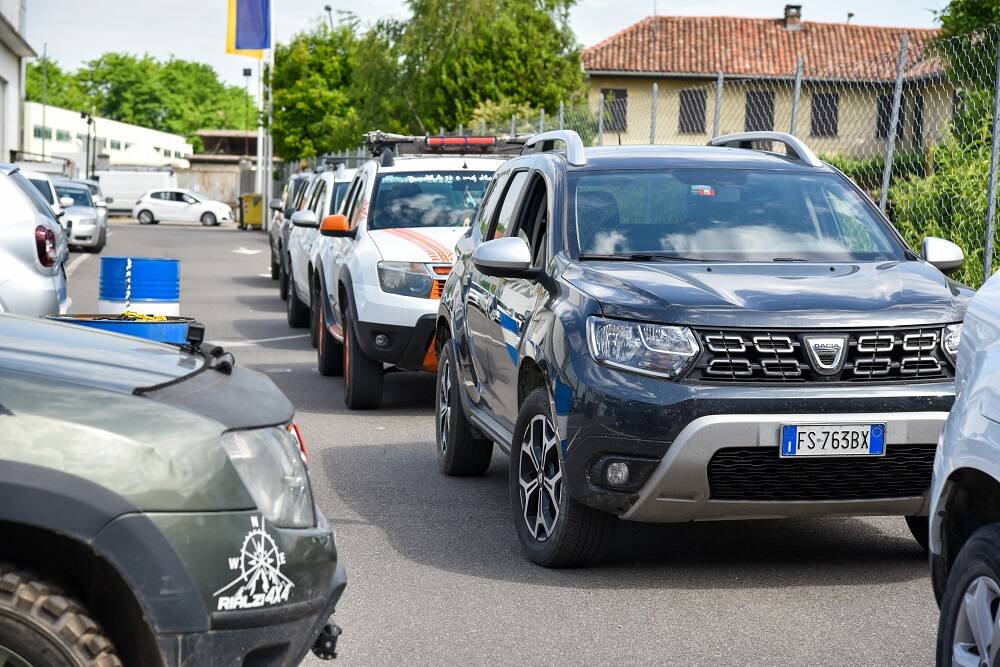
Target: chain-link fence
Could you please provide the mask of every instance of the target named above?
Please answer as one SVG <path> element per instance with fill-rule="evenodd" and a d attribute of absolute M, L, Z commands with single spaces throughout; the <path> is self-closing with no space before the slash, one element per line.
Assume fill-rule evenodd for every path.
<path fill-rule="evenodd" d="M 779 130 L 799 136 L 822 158 L 840 169 L 867 191 L 916 250 L 925 236 L 938 236 L 955 242 L 965 251 L 966 263 L 955 279 L 977 287 L 992 270 L 998 146 L 1000 142 L 1000 97 L 997 84 L 1000 73 L 1000 25 L 971 34 L 945 39 L 903 36 L 896 50 L 847 66 L 830 67 L 798 58 L 795 68 L 784 76 L 742 77 L 720 72 L 713 76 L 651 79 L 633 77 L 593 83 L 586 102 L 543 111 L 530 118 L 511 118 L 509 123 L 456 129 L 458 133 L 521 134 L 559 128 L 575 129 L 587 145 L 648 144 L 704 144 L 719 134 L 759 130 Z"/>

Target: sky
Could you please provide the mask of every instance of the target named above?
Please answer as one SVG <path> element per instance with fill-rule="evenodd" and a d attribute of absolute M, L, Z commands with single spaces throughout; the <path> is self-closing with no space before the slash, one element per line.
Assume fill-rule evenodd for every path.
<path fill-rule="evenodd" d="M 107 51 L 126 51 L 138 55 L 147 54 L 161 59 L 171 56 L 210 63 L 224 80 L 242 86 L 242 68 L 255 65 L 256 61 L 225 53 L 227 1 L 218 0 L 27 0 L 27 39 L 40 55 L 45 47 L 49 55 L 65 69 L 73 69 Z M 783 14 L 784 0 L 580 0 L 571 12 L 571 24 L 581 45 L 588 46 L 600 41 L 654 12 L 663 15 L 719 15 L 779 18 Z M 940 10 L 947 0 L 801 0 L 804 21 L 845 22 L 849 11 L 855 13 L 851 22 L 872 25 L 920 27 L 934 27 L 933 10 Z M 278 42 L 287 41 L 293 34 L 325 18 L 324 5 L 332 5 L 335 21 L 338 9 L 354 11 L 365 25 L 387 16 L 403 18 L 408 14 L 404 0 L 272 0 L 274 34 Z"/>

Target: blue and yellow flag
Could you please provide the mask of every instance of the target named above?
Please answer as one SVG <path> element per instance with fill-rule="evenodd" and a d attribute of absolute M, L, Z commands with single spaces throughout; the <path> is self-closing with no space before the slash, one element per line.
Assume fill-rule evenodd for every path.
<path fill-rule="evenodd" d="M 271 45 L 270 24 L 270 0 L 228 0 L 228 19 L 226 52 L 260 59 L 264 58 L 264 50 L 269 49 Z"/>

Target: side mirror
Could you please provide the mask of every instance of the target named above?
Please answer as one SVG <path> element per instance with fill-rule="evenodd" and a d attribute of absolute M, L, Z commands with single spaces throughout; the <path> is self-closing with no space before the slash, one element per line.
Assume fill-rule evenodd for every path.
<path fill-rule="evenodd" d="M 531 253 L 527 244 L 520 237 L 507 237 L 484 242 L 474 250 L 472 258 L 474 264 L 479 271 L 485 275 L 495 277 L 519 278 L 534 279 L 540 274 L 539 270 L 532 267 Z"/>
<path fill-rule="evenodd" d="M 298 227 L 307 228 L 316 228 L 318 225 L 315 213 L 312 210 L 306 209 L 294 213 L 291 217 L 292 224 Z"/>
<path fill-rule="evenodd" d="M 294 206 L 289 206 L 284 209 L 283 214 L 284 218 L 290 220 L 291 218 L 297 210 Z"/>
<path fill-rule="evenodd" d="M 346 216 L 341 214 L 331 214 L 324 218 L 319 228 L 320 232 L 323 236 L 339 238 L 355 236 L 355 232 L 351 230 L 349 222 Z"/>
<path fill-rule="evenodd" d="M 64 196 L 59 198 L 59 204 L 64 208 L 72 207 L 75 203 L 73 197 Z"/>
<path fill-rule="evenodd" d="M 106 203 L 104 204 L 110 204 L 114 202 L 114 199 L 111 197 L 106 197 L 102 200 Z"/>
<path fill-rule="evenodd" d="M 949 273 L 961 267 L 964 261 L 964 255 L 962 249 L 951 241 L 935 237 L 925 237 L 922 242 L 921 257 L 944 273 Z"/>
<path fill-rule="evenodd" d="M 281 198 L 272 198 L 269 203 L 269 208 L 274 211 L 279 211 L 282 209 L 281 202 Z"/>
<path fill-rule="evenodd" d="M 99 208 L 106 208 L 108 204 L 107 200 L 101 199 L 94 199 L 94 205 Z"/>

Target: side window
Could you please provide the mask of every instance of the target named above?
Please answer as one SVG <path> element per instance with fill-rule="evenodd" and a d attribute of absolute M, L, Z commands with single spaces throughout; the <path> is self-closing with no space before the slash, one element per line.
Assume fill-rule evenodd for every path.
<path fill-rule="evenodd" d="M 503 237 L 514 217 L 518 203 L 527 181 L 528 171 L 520 171 L 513 174 L 504 193 L 498 214 L 486 238 L 489 240 Z"/>
<path fill-rule="evenodd" d="M 349 216 L 349 222 L 352 229 L 356 226 L 363 208 L 365 208 L 364 203 L 365 192 L 367 188 L 368 177 L 368 173 L 363 173 L 359 178 L 357 190 L 351 209 Z"/>
<path fill-rule="evenodd" d="M 352 207 L 357 192 L 357 188 L 360 181 L 360 176 L 356 176 L 350 183 L 347 194 L 343 198 L 342 204 L 336 211 L 346 216 L 349 216 L 351 205 Z"/>
<path fill-rule="evenodd" d="M 326 182 L 321 180 L 317 185 L 310 201 L 308 208 L 316 214 L 317 219 L 321 219 L 323 215 L 323 204 L 325 200 Z"/>
<path fill-rule="evenodd" d="M 539 266 L 544 262 L 544 251 L 548 217 L 548 204 L 547 191 L 544 179 L 539 175 L 534 178 L 517 216 L 516 228 L 514 232 L 531 249 L 532 259 L 532 265 Z"/>
<path fill-rule="evenodd" d="M 500 194 L 505 186 L 509 177 L 509 173 L 505 173 L 495 177 L 483 199 L 479 207 L 476 224 L 474 231 L 476 244 L 486 236 L 496 208 L 496 205 L 500 198 Z"/>

